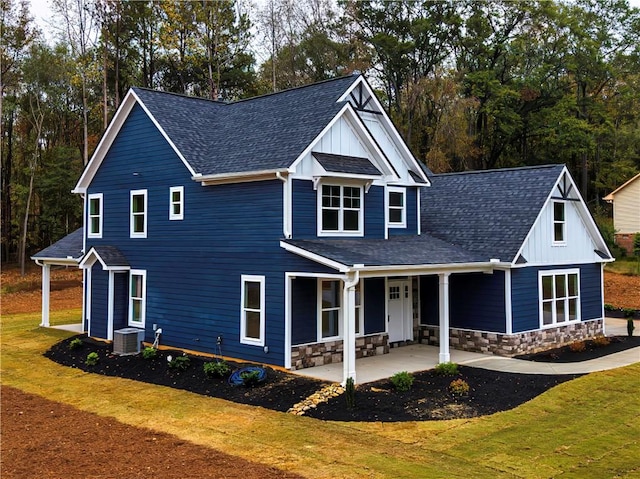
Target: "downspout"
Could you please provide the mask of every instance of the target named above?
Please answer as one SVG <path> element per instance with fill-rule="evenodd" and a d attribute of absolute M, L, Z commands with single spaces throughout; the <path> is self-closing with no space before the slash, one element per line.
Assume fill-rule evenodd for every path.
<path fill-rule="evenodd" d="M 283 182 L 283 232 L 286 239 L 290 239 L 292 235 L 291 236 L 290 220 L 291 222 L 290 199 L 290 183 L 286 177 L 284 177 L 280 171 L 276 171 L 276 178 Z"/>
<path fill-rule="evenodd" d="M 344 310 L 343 325 L 344 332 L 343 335 L 343 386 L 346 385 L 348 378 L 352 378 L 356 383 L 355 350 L 355 293 L 354 289 L 360 280 L 359 275 L 359 270 L 353 271 L 353 278 L 349 280 L 350 274 L 345 275 L 343 295 L 343 306 Z"/>

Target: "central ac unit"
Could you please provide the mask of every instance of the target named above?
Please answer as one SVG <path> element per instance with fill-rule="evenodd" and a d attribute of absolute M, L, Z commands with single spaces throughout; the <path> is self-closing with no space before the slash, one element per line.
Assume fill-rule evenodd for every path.
<path fill-rule="evenodd" d="M 133 328 L 126 328 L 114 331 L 113 353 L 119 355 L 132 355 L 140 352 L 140 345 L 144 338 L 144 330 Z"/>

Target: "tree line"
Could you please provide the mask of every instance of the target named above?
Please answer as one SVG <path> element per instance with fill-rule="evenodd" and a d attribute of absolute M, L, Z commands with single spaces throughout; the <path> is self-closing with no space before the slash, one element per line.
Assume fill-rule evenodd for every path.
<path fill-rule="evenodd" d="M 478 0 L 443 1 L 265 0 L 256 6 L 247 0 L 150 1 L 128 0 L 52 0 L 53 15 L 48 42 L 35 24 L 26 0 L 0 0 L 0 54 L 2 198 L 2 262 L 20 260 L 81 226 L 82 201 L 69 193 L 131 85 L 228 101 L 273 92 L 359 71 L 365 73 L 410 148 L 434 173 L 554 163 L 567 163 L 591 209 L 599 213 L 603 196 L 640 171 L 640 10 L 621 0 L 530 1 Z"/>

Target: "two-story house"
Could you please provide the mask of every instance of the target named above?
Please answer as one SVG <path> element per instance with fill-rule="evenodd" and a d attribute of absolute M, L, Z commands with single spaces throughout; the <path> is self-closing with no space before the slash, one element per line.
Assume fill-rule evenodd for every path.
<path fill-rule="evenodd" d="M 356 375 L 355 358 L 386 353 L 390 347 L 418 341 L 440 345 L 440 361 L 449 361 L 449 347 L 511 355 L 597 334 L 603 330 L 602 264 L 611 257 L 567 169 L 561 165 L 434 176 L 414 158 L 363 76 L 350 76 L 228 104 L 134 87 L 125 98 L 74 190 L 84 198 L 83 255 L 76 260 L 85 273 L 84 327 L 90 336 L 111 340 L 116 330 L 128 327 L 139 328 L 148 342 L 161 329 L 160 344 L 209 353 L 294 369 L 342 361 L 345 379 Z M 33 257 L 45 263 L 52 256 L 45 250 Z"/>

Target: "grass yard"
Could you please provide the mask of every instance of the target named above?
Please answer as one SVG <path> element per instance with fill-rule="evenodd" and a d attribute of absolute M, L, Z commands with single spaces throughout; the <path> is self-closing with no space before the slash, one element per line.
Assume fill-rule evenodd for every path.
<path fill-rule="evenodd" d="M 640 363 L 624 368 L 590 375 L 562 384 L 514 410 L 476 419 L 432 422 L 386 423 L 329 423 L 201 396 L 178 390 L 117 378 L 94 375 L 57 365 L 42 356 L 43 351 L 71 333 L 39 328 L 39 313 L 2 315 L 1 366 L 3 384 L 131 425 L 171 434 L 196 444 L 312 478 L 357 477 L 383 478 L 534 478 L 551 477 L 574 478 L 640 478 L 640 367 Z M 78 321 L 80 310 L 52 312 L 52 325 Z"/>

